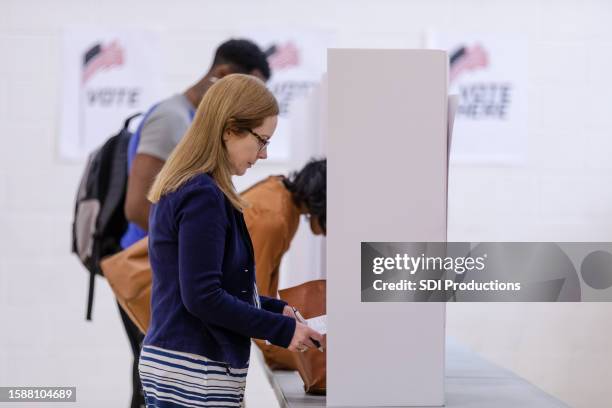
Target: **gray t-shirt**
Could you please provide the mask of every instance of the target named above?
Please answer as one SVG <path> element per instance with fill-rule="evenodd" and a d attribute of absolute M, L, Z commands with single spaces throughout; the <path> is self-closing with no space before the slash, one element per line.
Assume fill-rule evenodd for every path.
<path fill-rule="evenodd" d="M 181 139 L 191 123 L 194 109 L 189 101 L 184 94 L 177 94 L 160 102 L 146 120 L 141 131 L 139 143 L 137 149 L 137 154 L 145 154 L 153 156 L 165 161 Z"/>

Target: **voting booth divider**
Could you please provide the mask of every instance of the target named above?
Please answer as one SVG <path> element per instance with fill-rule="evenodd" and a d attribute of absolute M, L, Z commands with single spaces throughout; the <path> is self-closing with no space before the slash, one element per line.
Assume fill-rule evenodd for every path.
<path fill-rule="evenodd" d="M 448 109 L 447 74 L 448 59 L 445 52 L 434 50 L 396 50 L 330 49 L 328 53 L 327 148 L 328 153 L 327 318 L 328 325 L 327 386 L 327 406 L 444 406 L 445 303 L 398 302 L 380 303 L 361 303 L 361 242 L 446 242 L 448 157 L 447 120 Z"/>

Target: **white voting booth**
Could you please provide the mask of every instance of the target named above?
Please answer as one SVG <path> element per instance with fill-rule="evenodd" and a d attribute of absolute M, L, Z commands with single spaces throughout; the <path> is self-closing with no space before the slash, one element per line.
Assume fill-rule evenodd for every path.
<path fill-rule="evenodd" d="M 328 53 L 328 218 L 327 253 L 328 305 L 327 406 L 444 406 L 445 303 L 361 303 L 360 249 L 362 241 L 446 241 L 447 211 L 447 56 L 442 50 L 387 50 L 331 49 Z"/>

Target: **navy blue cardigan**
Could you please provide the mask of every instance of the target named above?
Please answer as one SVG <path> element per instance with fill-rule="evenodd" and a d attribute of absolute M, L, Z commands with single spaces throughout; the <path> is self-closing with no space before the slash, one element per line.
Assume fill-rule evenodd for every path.
<path fill-rule="evenodd" d="M 202 355 L 211 359 L 228 363 L 233 367 L 245 367 L 249 360 L 250 338 L 267 339 L 273 344 L 284 347 L 289 345 L 295 331 L 295 320 L 282 315 L 285 301 L 260 296 L 261 309 L 256 306 L 254 256 L 251 242 L 242 213 L 234 208 L 209 175 L 202 174 L 193 178 L 174 192 L 166 194 L 151 209 L 149 220 L 149 253 L 153 274 L 151 301 L 152 310 L 151 323 L 143 344 Z"/>

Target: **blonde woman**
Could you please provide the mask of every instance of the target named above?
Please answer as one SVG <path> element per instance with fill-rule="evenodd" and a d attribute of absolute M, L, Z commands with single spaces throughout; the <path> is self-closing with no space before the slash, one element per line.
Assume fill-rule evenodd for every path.
<path fill-rule="evenodd" d="M 251 76 L 234 74 L 217 81 L 208 91 L 199 106 L 192 124 L 157 176 L 147 198 L 153 203 L 149 219 L 149 251 L 153 274 L 151 324 L 144 341 L 139 366 L 147 407 L 242 407 L 249 357 L 251 338 L 265 339 L 276 345 L 295 351 L 304 351 L 323 339 L 320 334 L 297 321 L 291 307 L 279 300 L 258 295 L 255 282 L 255 269 L 252 245 L 242 212 L 246 205 L 234 189 L 231 177 L 242 175 L 259 160 L 267 157 L 267 147 L 276 127 L 278 111 L 277 102 L 261 81 Z"/>

